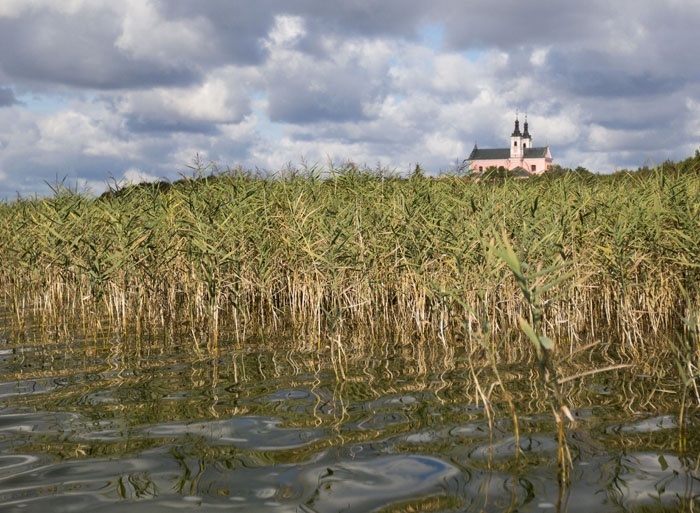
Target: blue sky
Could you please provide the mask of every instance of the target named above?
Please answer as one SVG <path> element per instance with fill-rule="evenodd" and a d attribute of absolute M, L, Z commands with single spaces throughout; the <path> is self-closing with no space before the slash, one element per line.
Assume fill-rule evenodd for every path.
<path fill-rule="evenodd" d="M 3 0 L 0 4 L 0 198 L 46 194 L 57 179 L 99 195 L 110 181 L 176 180 L 197 155 L 220 165 L 276 172 L 291 165 L 353 162 L 405 172 L 417 164 L 433 175 L 449 171 L 468 155 L 476 141 L 480 147 L 505 147 L 517 111 L 528 116 L 535 145 L 550 145 L 555 162 L 567 167 L 583 166 L 602 173 L 688 157 L 700 146 L 700 70 L 696 62 L 696 31 L 700 23 L 700 3 L 689 0 L 591 0 L 587 2 L 536 0 L 524 3 L 520 0 L 342 0 L 259 0 L 252 2 L 169 0 Z"/>

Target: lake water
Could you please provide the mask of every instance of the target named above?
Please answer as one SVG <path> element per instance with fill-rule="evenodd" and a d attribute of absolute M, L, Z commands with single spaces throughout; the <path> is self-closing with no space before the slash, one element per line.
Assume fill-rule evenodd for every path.
<path fill-rule="evenodd" d="M 676 393 L 648 377 L 623 370 L 581 379 L 569 402 L 578 422 L 566 432 L 573 461 L 570 486 L 560 487 L 557 478 L 557 438 L 551 409 L 531 391 L 530 369 L 510 366 L 502 374 L 514 395 L 520 429 L 518 458 L 510 411 L 496 400 L 491 413 L 480 400 L 468 362 L 458 355 L 420 354 L 404 349 L 384 348 L 351 357 L 343 368 L 311 352 L 276 350 L 244 351 L 223 346 L 217 358 L 207 358 L 186 347 L 171 346 L 148 350 L 148 344 L 124 344 L 117 341 L 15 342 L 6 334 L 0 342 L 0 512 L 73 512 L 246 511 L 295 512 L 502 511 L 541 512 L 694 511 L 700 507 L 698 411 L 690 409 L 687 425 L 679 429 Z M 645 403 L 644 386 L 665 400 Z M 480 383 L 496 397 L 485 370 Z"/>

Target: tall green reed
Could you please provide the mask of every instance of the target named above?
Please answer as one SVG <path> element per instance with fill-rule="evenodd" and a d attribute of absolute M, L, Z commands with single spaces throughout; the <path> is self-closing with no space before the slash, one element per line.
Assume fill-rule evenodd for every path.
<path fill-rule="evenodd" d="M 310 168 L 277 176 L 260 176 L 238 169 L 196 175 L 172 184 L 147 184 L 122 188 L 95 199 L 61 189 L 51 198 L 14 201 L 2 206 L 0 291 L 19 321 L 31 310 L 48 325 L 59 326 L 79 319 L 86 329 L 136 330 L 144 333 L 162 332 L 191 336 L 196 343 L 215 349 L 222 336 L 242 344 L 270 333 L 286 333 L 300 345 L 317 343 L 339 315 L 344 330 L 366 332 L 368 342 L 400 331 L 408 335 L 401 340 L 434 341 L 445 347 L 465 338 L 485 321 L 494 337 L 512 332 L 524 315 L 520 287 L 491 259 L 490 234 L 505 233 L 533 269 L 564 265 L 572 278 L 564 284 L 565 300 L 553 302 L 539 323 L 570 352 L 604 336 L 606 350 L 637 361 L 651 348 L 670 350 L 662 335 L 681 327 L 679 293 L 700 277 L 692 256 L 699 249 L 698 211 L 700 183 L 697 174 L 673 173 L 609 178 L 554 177 L 479 183 L 460 177 L 396 176 L 389 172 L 350 167 L 326 169 Z M 513 362 L 531 357 L 527 346 L 515 344 L 499 357 Z"/>

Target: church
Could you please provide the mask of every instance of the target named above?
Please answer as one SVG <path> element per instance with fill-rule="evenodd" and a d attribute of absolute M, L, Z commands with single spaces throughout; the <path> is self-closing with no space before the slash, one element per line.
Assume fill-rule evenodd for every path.
<path fill-rule="evenodd" d="M 510 148 L 479 149 L 476 144 L 467 160 L 471 172 L 481 173 L 493 167 L 498 168 L 503 168 L 520 176 L 540 175 L 552 167 L 552 157 L 548 146 L 542 147 L 534 147 L 526 118 L 524 125 L 524 130 L 521 134 L 518 117 L 516 115 L 515 128 L 510 138 Z"/>

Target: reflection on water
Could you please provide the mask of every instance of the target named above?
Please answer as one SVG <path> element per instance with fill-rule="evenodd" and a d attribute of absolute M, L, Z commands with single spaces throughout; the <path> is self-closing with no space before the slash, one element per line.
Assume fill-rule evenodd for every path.
<path fill-rule="evenodd" d="M 335 367 L 316 354 L 267 350 L 256 352 L 223 350 L 217 359 L 203 359 L 182 348 L 117 353 L 111 343 L 80 343 L 12 347 L 4 340 L 0 353 L 0 511 L 8 511 L 244 511 L 319 512 L 475 511 L 691 511 L 700 496 L 698 453 L 700 449 L 699 417 L 690 415 L 684 430 L 678 425 L 676 399 L 642 409 L 630 402 L 628 395 L 608 392 L 641 386 L 633 371 L 583 378 L 569 400 L 579 423 L 567 433 L 574 462 L 571 486 L 562 489 L 557 482 L 557 440 L 551 413 L 530 386 L 529 369 L 508 368 L 503 373 L 519 409 L 520 439 L 515 439 L 509 410 L 494 400 L 492 415 L 478 399 L 473 376 L 458 355 L 450 355 L 452 364 L 434 365 L 405 352 L 387 350 L 351 360 L 340 381 Z"/>

